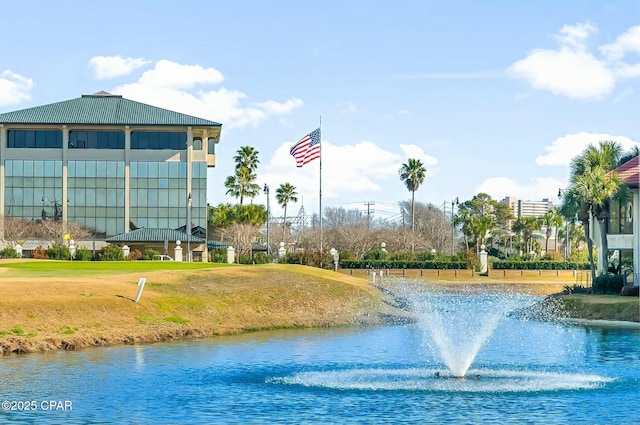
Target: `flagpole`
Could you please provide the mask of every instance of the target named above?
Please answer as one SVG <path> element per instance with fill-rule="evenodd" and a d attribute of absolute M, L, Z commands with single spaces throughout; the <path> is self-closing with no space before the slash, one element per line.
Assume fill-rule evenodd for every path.
<path fill-rule="evenodd" d="M 320 238 L 320 266 L 323 267 L 323 261 L 322 263 L 323 253 L 323 232 L 322 195 L 322 120 L 320 114 L 319 130 L 320 128 L 320 141 L 319 172 L 319 216 Z"/>

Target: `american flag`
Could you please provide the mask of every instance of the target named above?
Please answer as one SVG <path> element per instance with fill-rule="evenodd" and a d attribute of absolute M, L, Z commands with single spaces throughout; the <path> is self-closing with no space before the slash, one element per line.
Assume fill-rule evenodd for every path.
<path fill-rule="evenodd" d="M 304 165 L 313 160 L 320 157 L 320 128 L 317 128 L 297 142 L 290 150 L 290 154 L 296 158 L 296 165 L 299 169 Z"/>

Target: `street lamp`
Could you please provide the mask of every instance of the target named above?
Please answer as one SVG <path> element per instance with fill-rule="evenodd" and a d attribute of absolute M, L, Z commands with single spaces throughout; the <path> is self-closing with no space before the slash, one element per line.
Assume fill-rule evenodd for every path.
<path fill-rule="evenodd" d="M 568 260 L 570 256 L 570 237 L 569 239 L 570 224 L 569 220 L 565 218 L 566 220 L 566 224 L 565 245 L 565 260 Z M 563 194 L 565 195 L 567 194 L 566 190 L 559 188 L 558 193 L 558 198 L 561 199 Z"/>
<path fill-rule="evenodd" d="M 455 234 L 454 213 L 454 204 L 457 205 L 459 204 L 459 200 L 457 196 L 455 199 L 451 201 L 451 218 L 452 238 L 452 257 L 456 256 L 455 255 Z"/>
<path fill-rule="evenodd" d="M 334 271 L 337 271 L 339 256 L 338 252 L 335 248 L 331 248 L 329 252 L 332 255 L 333 259 L 334 267 Z"/>
<path fill-rule="evenodd" d="M 187 231 L 187 261 L 189 262 L 191 261 L 190 238 L 191 240 L 191 216 L 192 196 L 190 192 L 189 192 L 187 200 L 187 225 L 185 230 Z"/>
<path fill-rule="evenodd" d="M 263 190 L 267 197 L 267 229 L 266 227 L 267 235 L 267 254 L 269 257 L 270 253 L 270 206 L 269 204 L 270 200 L 269 191 L 269 187 L 265 182 Z"/>

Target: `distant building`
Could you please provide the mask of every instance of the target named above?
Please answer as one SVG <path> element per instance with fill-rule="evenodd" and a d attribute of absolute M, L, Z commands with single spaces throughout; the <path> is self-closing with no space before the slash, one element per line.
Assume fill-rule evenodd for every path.
<path fill-rule="evenodd" d="M 509 196 L 504 198 L 501 202 L 508 205 L 511 209 L 513 214 L 516 218 L 525 217 L 539 217 L 543 216 L 553 207 L 553 203 L 547 198 L 545 198 L 541 201 L 518 200 L 516 197 Z"/>
<path fill-rule="evenodd" d="M 103 92 L 74 99 L 12 112 L 0 113 L 0 224 L 4 216 L 34 222 L 58 221 L 74 222 L 93 230 L 95 240 L 101 241 L 139 229 L 180 229 L 194 236 L 194 229 L 204 229 L 207 225 L 207 169 L 215 166 L 215 146 L 219 140 L 221 127 L 219 123 L 133 101 Z M 0 226 L 0 241 L 4 235 L 4 226 Z"/>

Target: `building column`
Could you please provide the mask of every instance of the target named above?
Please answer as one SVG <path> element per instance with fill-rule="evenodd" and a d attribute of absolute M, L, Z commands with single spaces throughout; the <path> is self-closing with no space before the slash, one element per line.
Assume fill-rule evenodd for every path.
<path fill-rule="evenodd" d="M 0 241 L 4 240 L 4 227 L 5 205 L 5 163 L 4 165 L 7 140 L 7 131 L 6 127 L 2 124 L 0 124 Z"/>
<path fill-rule="evenodd" d="M 634 286 L 640 286 L 640 189 L 633 190 L 632 215 L 633 224 L 632 222 L 633 236 L 633 266 Z"/>
<path fill-rule="evenodd" d="M 124 232 L 127 233 L 130 231 L 130 150 L 131 130 L 129 126 L 125 126 L 125 149 L 124 151 L 125 155 L 124 160 L 125 164 L 124 175 L 124 221 Z"/>
<path fill-rule="evenodd" d="M 63 124 L 62 129 L 62 197 L 61 201 L 62 207 L 62 217 L 64 230 L 65 234 L 67 232 L 68 212 L 68 198 L 69 200 L 68 191 L 68 152 L 69 130 L 67 126 Z"/>

